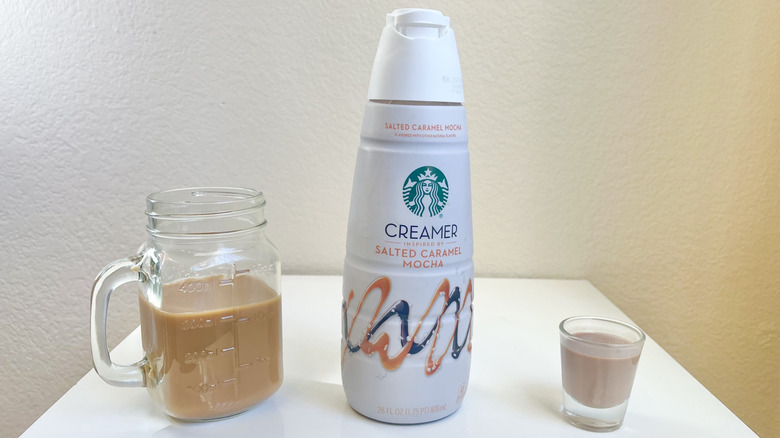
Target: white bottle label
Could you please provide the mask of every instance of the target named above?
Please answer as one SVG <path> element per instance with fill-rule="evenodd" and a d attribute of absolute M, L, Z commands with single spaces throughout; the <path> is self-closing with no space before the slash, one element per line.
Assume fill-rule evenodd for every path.
<path fill-rule="evenodd" d="M 347 254 L 344 271 L 344 300 L 342 320 L 342 376 L 347 397 L 354 408 L 367 416 L 394 423 L 416 423 L 435 420 L 454 412 L 462 400 L 467 387 L 470 363 L 473 290 L 473 249 L 468 148 L 465 112 L 461 106 L 436 106 L 394 105 L 370 103 L 366 108 L 361 146 L 358 153 L 348 231 Z"/>

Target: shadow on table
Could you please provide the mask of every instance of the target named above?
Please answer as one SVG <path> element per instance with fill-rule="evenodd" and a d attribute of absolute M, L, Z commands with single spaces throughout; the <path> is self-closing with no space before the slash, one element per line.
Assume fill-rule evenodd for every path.
<path fill-rule="evenodd" d="M 325 428 L 337 428 L 341 425 L 339 419 L 343 411 L 351 411 L 346 402 L 341 385 L 310 381 L 299 381 L 295 382 L 285 382 L 277 393 L 250 410 L 231 418 L 208 422 L 187 422 L 169 418 L 170 425 L 155 433 L 154 437 L 182 437 L 193 438 L 237 435 L 241 436 L 249 432 L 271 437 L 282 436 L 292 436 L 305 431 L 321 431 Z M 329 427 L 328 422 L 334 423 Z"/>
<path fill-rule="evenodd" d="M 518 397 L 524 399 L 518 403 L 519 407 L 527 409 L 529 404 L 542 411 L 555 416 L 560 416 L 562 411 L 562 390 L 560 386 L 556 386 L 537 384 L 531 384 L 527 383 L 518 386 Z"/>
<path fill-rule="evenodd" d="M 169 418 L 171 424 L 163 429 L 156 432 L 153 436 L 158 437 L 188 437 L 192 438 L 236 435 L 237 436 L 244 435 L 249 432 L 258 430 L 258 426 L 262 424 L 262 431 L 270 436 L 284 436 L 285 432 L 284 421 L 279 411 L 278 402 L 272 397 L 251 410 L 230 418 L 207 422 L 187 422 Z"/>

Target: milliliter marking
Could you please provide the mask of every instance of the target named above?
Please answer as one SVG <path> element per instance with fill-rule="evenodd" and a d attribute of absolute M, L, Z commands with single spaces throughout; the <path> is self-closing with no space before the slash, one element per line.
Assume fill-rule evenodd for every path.
<path fill-rule="evenodd" d="M 250 269 L 236 270 L 234 265 L 231 273 L 231 277 L 227 279 L 220 280 L 220 285 L 233 285 L 233 284 L 235 277 L 246 274 L 250 274 Z"/>

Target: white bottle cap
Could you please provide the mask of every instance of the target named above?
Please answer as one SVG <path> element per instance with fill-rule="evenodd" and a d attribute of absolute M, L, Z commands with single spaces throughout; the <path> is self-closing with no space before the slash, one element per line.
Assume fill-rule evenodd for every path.
<path fill-rule="evenodd" d="M 449 26 L 451 20 L 438 11 L 423 9 L 399 9 L 387 14 L 385 27 L 381 36 L 372 70 L 368 94 L 369 100 L 390 100 L 463 103 L 463 94 L 462 77 L 454 32 Z"/>

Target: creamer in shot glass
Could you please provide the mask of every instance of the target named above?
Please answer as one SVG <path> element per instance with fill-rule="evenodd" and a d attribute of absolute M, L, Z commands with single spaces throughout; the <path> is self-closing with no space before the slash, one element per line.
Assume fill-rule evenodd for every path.
<path fill-rule="evenodd" d="M 616 430 L 622 426 L 644 342 L 646 337 L 642 330 L 633 325 L 613 319 L 593 316 L 576 316 L 564 320 L 559 324 L 563 393 L 563 416 L 573 425 L 588 430 L 606 432 Z"/>

